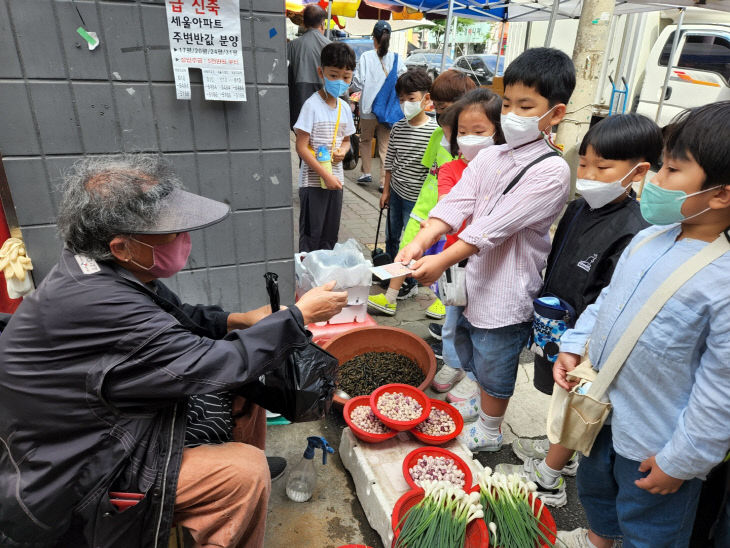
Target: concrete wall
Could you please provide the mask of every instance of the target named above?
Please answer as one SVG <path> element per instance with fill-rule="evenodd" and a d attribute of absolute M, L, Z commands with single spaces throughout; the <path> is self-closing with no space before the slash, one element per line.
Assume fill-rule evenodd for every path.
<path fill-rule="evenodd" d="M 247 309 L 267 303 L 263 275 L 268 269 L 279 273 L 283 303 L 293 299 L 291 174 L 290 170 L 284 0 L 240 0 L 243 54 L 248 101 L 244 103 L 204 102 L 200 72 L 191 69 L 192 101 L 176 101 L 166 22 L 164 0 L 75 0 L 87 30 L 97 32 L 101 44 L 93 52 L 75 31 L 82 23 L 71 0 L 1 0 L 0 5 L 0 146 L 23 235 L 35 266 L 34 279 L 38 284 L 56 261 L 61 248 L 54 226 L 59 198 L 56 188 L 63 170 L 83 155 L 121 152 L 160 151 L 171 161 L 188 189 L 230 204 L 234 214 L 221 224 L 192 234 L 193 250 L 187 269 L 168 282 L 186 302 L 219 304 L 230 310 Z"/>

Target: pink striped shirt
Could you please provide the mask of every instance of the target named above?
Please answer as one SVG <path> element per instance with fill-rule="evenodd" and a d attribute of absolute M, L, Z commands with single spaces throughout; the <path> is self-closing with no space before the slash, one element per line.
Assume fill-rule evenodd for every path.
<path fill-rule="evenodd" d="M 541 273 L 545 266 L 550 249 L 549 228 L 560 213 L 568 198 L 570 185 L 570 171 L 566 161 L 559 157 L 551 157 L 530 168 L 508 194 L 501 194 L 512 179 L 528 164 L 551 150 L 544 139 L 513 150 L 506 145 L 492 146 L 482 151 L 469 164 L 458 184 L 434 207 L 429 216 L 443 220 L 455 231 L 459 229 L 463 221 L 471 218 L 469 225 L 460 233 L 460 239 L 479 248 L 479 252 L 469 258 L 466 270 L 468 303 L 464 315 L 474 327 L 492 329 L 531 320 L 533 316 L 532 300 L 538 295 L 542 286 Z"/>

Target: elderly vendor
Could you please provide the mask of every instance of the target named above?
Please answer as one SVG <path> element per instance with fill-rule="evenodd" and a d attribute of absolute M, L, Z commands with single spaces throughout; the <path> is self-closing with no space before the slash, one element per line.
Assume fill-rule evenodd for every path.
<path fill-rule="evenodd" d="M 207 413 L 191 414 L 191 401 L 217 394 L 235 395 L 241 387 L 281 364 L 290 352 L 307 344 L 306 323 L 327 320 L 346 304 L 346 294 L 319 287 L 302 296 L 297 305 L 273 314 L 266 308 L 246 313 L 227 313 L 217 306 L 187 305 L 157 279 L 172 276 L 185 266 L 191 247 L 189 232 L 215 224 L 228 216 L 229 206 L 182 190 L 179 180 L 159 157 L 123 156 L 82 159 L 67 176 L 57 224 L 65 246 L 59 261 L 32 295 L 27 296 L 0 337 L 0 547 L 166 547 L 173 523 L 186 526 L 200 547 L 262 546 L 271 476 L 264 453 L 265 413 L 251 402 L 233 407 L 237 418 L 233 438 L 205 440 Z M 210 429 L 225 437 L 228 409 L 223 405 L 218 410 L 222 420 Z"/>

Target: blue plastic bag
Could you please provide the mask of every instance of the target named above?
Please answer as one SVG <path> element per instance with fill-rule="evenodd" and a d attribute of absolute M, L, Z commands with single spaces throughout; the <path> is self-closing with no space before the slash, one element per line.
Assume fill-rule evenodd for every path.
<path fill-rule="evenodd" d="M 379 122 L 391 127 L 398 121 L 404 117 L 400 104 L 399 99 L 395 91 L 395 87 L 398 76 L 397 72 L 398 62 L 398 55 L 395 54 L 392 68 L 376 96 L 372 106 L 372 110 Z"/>

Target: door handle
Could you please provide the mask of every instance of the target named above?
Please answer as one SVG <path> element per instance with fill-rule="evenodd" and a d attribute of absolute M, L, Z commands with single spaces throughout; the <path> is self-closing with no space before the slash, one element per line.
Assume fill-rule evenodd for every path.
<path fill-rule="evenodd" d="M 672 87 L 670 87 L 668 86 L 665 93 L 664 99 L 665 101 L 669 99 L 671 97 L 672 93 Z"/>

